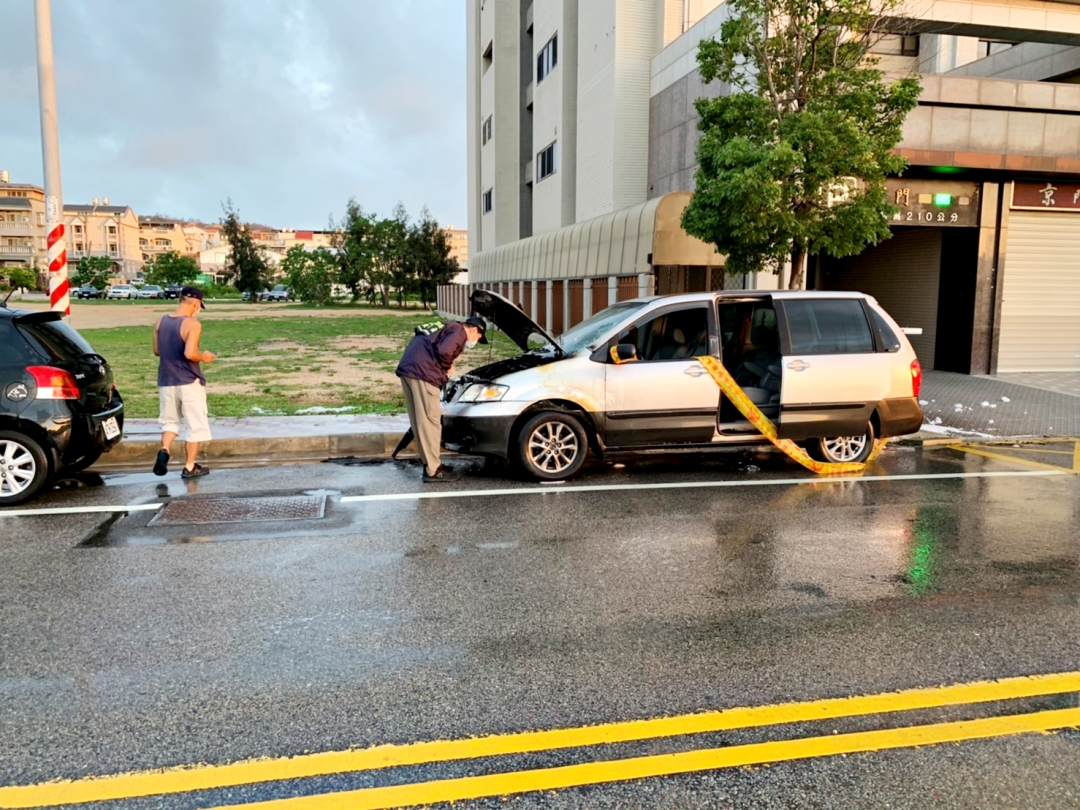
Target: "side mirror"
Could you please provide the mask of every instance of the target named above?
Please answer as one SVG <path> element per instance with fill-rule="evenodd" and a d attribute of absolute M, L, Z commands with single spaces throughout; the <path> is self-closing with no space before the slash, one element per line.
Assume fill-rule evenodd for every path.
<path fill-rule="evenodd" d="M 610 356 L 614 364 L 621 364 L 639 361 L 639 359 L 636 348 L 633 344 L 619 344 L 610 348 Z"/>

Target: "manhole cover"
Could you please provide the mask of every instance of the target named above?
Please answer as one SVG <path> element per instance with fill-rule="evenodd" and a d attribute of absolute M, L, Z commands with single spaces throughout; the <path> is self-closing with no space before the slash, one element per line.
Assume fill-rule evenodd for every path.
<path fill-rule="evenodd" d="M 320 519 L 325 516 L 325 496 L 260 497 L 200 499 L 171 501 L 155 515 L 148 525 L 192 525 L 234 523 L 258 521 L 286 521 Z"/>

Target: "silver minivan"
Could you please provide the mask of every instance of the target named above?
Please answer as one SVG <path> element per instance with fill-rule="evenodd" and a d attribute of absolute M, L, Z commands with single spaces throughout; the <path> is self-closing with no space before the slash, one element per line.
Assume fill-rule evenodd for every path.
<path fill-rule="evenodd" d="M 478 289 L 471 296 L 472 309 L 502 330 L 523 350 L 520 356 L 483 366 L 449 383 L 443 393 L 443 441 L 451 450 L 512 460 L 536 480 L 562 480 L 577 473 L 590 451 L 598 455 L 664 451 L 691 451 L 767 441 L 722 394 L 716 382 L 695 357 L 717 357 L 759 409 L 776 424 L 779 436 L 801 442 L 813 456 L 827 462 L 858 462 L 868 458 L 875 440 L 919 431 L 923 416 L 918 400 L 922 371 L 912 346 L 901 329 L 872 297 L 856 292 L 786 291 L 724 291 L 643 298 L 615 303 L 554 339 L 515 305 L 496 293 Z"/>

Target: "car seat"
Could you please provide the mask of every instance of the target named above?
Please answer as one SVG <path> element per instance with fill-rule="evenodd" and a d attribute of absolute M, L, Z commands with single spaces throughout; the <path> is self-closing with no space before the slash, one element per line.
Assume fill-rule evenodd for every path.
<path fill-rule="evenodd" d="M 686 356 L 687 341 L 683 332 L 680 328 L 676 327 L 671 331 L 671 341 L 660 347 L 653 359 L 661 360 L 674 359 L 678 359 Z"/>

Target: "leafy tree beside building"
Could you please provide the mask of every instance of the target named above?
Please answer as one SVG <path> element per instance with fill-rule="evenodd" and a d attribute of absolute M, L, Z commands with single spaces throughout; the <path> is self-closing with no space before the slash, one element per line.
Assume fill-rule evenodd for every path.
<path fill-rule="evenodd" d="M 885 178 L 902 173 L 907 161 L 891 152 L 901 138 L 904 119 L 916 105 L 921 86 L 915 77 L 889 81 L 877 67 L 870 50 L 883 35 L 882 16 L 897 0 L 730 0 L 731 16 L 722 26 L 719 39 L 702 41 L 697 56 L 703 82 L 724 81 L 732 87 L 731 95 L 695 101 L 701 133 L 695 191 L 682 219 L 684 229 L 726 254 L 729 273 L 778 272 L 791 261 L 790 289 L 804 284 L 808 255 L 824 253 L 836 257 L 853 255 L 890 237 L 888 220 L 894 210 L 886 195 Z"/>
<path fill-rule="evenodd" d="M 224 206 L 224 216 L 221 222 L 222 237 L 227 241 L 231 248 L 224 272 L 233 285 L 242 292 L 250 293 L 250 301 L 255 302 L 258 298 L 258 293 L 265 288 L 268 271 L 267 265 L 256 244 L 250 226 L 241 221 L 230 199 Z"/>
<path fill-rule="evenodd" d="M 174 284 L 184 286 L 196 280 L 200 272 L 199 265 L 191 256 L 183 256 L 174 251 L 169 251 L 155 257 L 144 266 L 144 274 L 147 281 L 152 284 L 163 285 Z"/>
<path fill-rule="evenodd" d="M 332 252 L 323 247 L 309 252 L 303 245 L 294 245 L 285 255 L 281 266 L 295 295 L 301 300 L 308 301 L 320 306 L 328 304 L 332 297 L 334 284 L 339 276 L 338 261 Z"/>
<path fill-rule="evenodd" d="M 35 288 L 37 281 L 37 277 L 33 270 L 23 267 L 14 266 L 4 268 L 0 273 L 0 277 L 7 277 L 9 289 L 30 288 Z"/>
<path fill-rule="evenodd" d="M 76 287 L 88 284 L 100 289 L 107 287 L 114 274 L 112 260 L 105 256 L 82 256 L 71 276 L 71 283 Z"/>

